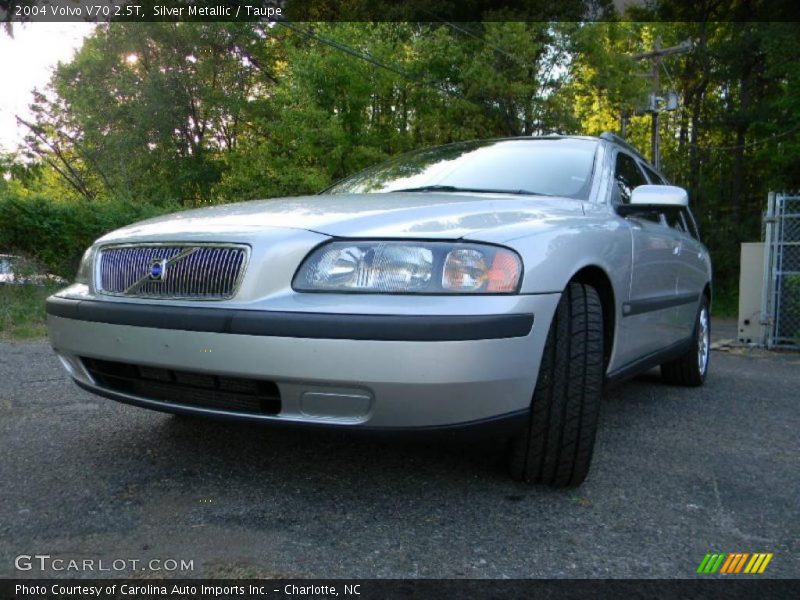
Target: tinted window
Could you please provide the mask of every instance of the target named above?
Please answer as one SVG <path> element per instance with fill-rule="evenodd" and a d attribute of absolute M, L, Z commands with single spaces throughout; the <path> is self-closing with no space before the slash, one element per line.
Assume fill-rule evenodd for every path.
<path fill-rule="evenodd" d="M 691 212 L 687 209 L 682 209 L 682 214 L 688 231 L 691 236 L 700 242 L 700 237 L 698 228 Z"/>
<path fill-rule="evenodd" d="M 667 185 L 667 182 L 658 174 L 654 171 L 646 164 L 642 164 L 642 168 L 643 167 L 649 179 L 651 184 L 658 185 Z"/>
<path fill-rule="evenodd" d="M 639 167 L 634 159 L 628 155 L 621 152 L 617 154 L 615 166 L 615 180 L 616 184 L 615 197 L 615 201 L 623 203 L 629 203 L 633 189 L 640 185 L 647 185 L 648 183 Z"/>
<path fill-rule="evenodd" d="M 566 139 L 526 139 L 468 142 L 428 149 L 407 154 L 343 180 L 330 188 L 326 193 L 376 193 L 397 191 L 430 186 L 442 186 L 467 189 L 473 191 L 486 190 L 563 196 L 580 199 L 588 198 L 597 143 L 592 140 Z"/>
<path fill-rule="evenodd" d="M 672 228 L 684 233 L 688 233 L 688 229 L 681 210 L 679 209 L 669 209 L 664 212 L 665 218 L 668 225 Z"/>

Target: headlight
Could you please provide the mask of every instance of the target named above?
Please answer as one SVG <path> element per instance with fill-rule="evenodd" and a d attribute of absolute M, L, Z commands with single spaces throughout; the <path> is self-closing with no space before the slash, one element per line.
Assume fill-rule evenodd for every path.
<path fill-rule="evenodd" d="M 306 258 L 294 278 L 293 289 L 300 291 L 355 292 L 370 293 L 467 294 L 471 293 L 500 294 L 517 293 L 522 272 L 522 264 L 518 254 L 508 249 L 489 245 L 468 243 L 393 241 L 338 241 L 321 245 Z"/>
<path fill-rule="evenodd" d="M 95 252 L 94 245 L 85 251 L 81 260 L 75 279 L 75 283 L 79 283 L 89 285 L 92 278 L 92 270 Z"/>

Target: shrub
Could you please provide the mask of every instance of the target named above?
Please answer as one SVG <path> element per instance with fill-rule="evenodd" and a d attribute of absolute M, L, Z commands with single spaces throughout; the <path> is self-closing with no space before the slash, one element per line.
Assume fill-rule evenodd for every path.
<path fill-rule="evenodd" d="M 72 280 L 83 252 L 95 239 L 112 230 L 143 219 L 176 210 L 177 206 L 154 206 L 147 204 L 136 204 L 115 200 L 92 202 L 55 200 L 41 196 L 0 195 L 0 253 L 9 253 L 25 255 L 42 264 L 49 272 Z"/>

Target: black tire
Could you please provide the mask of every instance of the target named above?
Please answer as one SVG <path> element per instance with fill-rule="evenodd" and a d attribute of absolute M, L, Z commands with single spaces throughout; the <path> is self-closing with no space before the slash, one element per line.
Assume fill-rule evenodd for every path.
<path fill-rule="evenodd" d="M 692 339 L 692 345 L 688 352 L 678 358 L 661 365 L 661 374 L 664 381 L 670 384 L 697 387 L 704 384 L 710 360 L 710 323 L 708 298 L 703 295 L 695 320 L 695 324 Z M 705 360 L 700 360 L 704 354 Z"/>
<path fill-rule="evenodd" d="M 525 431 L 510 441 L 509 464 L 512 477 L 530 484 L 545 484 L 559 487 L 580 485 L 588 473 L 593 451 L 602 394 L 604 358 L 603 347 L 603 312 L 599 295 L 593 287 L 580 283 L 570 283 L 562 295 L 549 330 L 531 405 L 530 421 Z"/>

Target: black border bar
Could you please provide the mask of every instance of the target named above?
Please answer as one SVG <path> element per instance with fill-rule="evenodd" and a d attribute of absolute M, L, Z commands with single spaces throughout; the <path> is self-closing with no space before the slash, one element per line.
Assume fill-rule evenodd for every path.
<path fill-rule="evenodd" d="M 671 0 L 656 3 L 648 0 L 630 0 L 622 3 L 611 0 L 485 0 L 154 0 L 0 0 L 0 22 L 157 22 L 328 22 L 408 22 L 433 23 L 509 21 L 524 22 L 632 21 L 645 22 L 798 22 L 798 15 L 795 0 L 762 0 L 750 2 L 722 1 L 704 7 L 688 0 Z"/>
<path fill-rule="evenodd" d="M 441 316 L 435 315 L 376 315 L 244 310 L 240 309 L 141 304 L 110 301 L 80 300 L 52 296 L 47 299 L 46 310 L 49 315 L 81 321 L 162 329 L 243 335 L 322 339 L 339 339 L 385 341 L 467 341 L 524 337 L 531 332 L 534 320 L 533 314 Z"/>
<path fill-rule="evenodd" d="M 142 600 L 147 599 L 202 600 L 237 599 L 314 599 L 351 598 L 361 600 L 381 600 L 429 598 L 438 600 L 443 598 L 476 599 L 526 599 L 530 598 L 583 600 L 628 598 L 635 599 L 675 599 L 732 600 L 757 598 L 764 600 L 798 597 L 800 593 L 800 579 L 767 579 L 762 576 L 734 576 L 729 578 L 696 576 L 690 579 L 556 579 L 552 580 L 510 579 L 360 579 L 182 579 L 55 579 L 0 580 L 0 593 L 4 599 L 26 600 L 43 599 L 75 600 L 88 598 Z M 53 593 L 54 587 L 66 590 L 91 586 L 102 588 L 99 595 Z M 40 586 L 47 590 L 43 595 L 15 593 L 15 585 Z M 144 592 L 140 594 L 120 593 L 123 585 L 134 586 Z M 190 593 L 169 593 L 176 587 L 189 587 Z M 215 593 L 214 590 L 224 590 L 229 593 Z"/>

